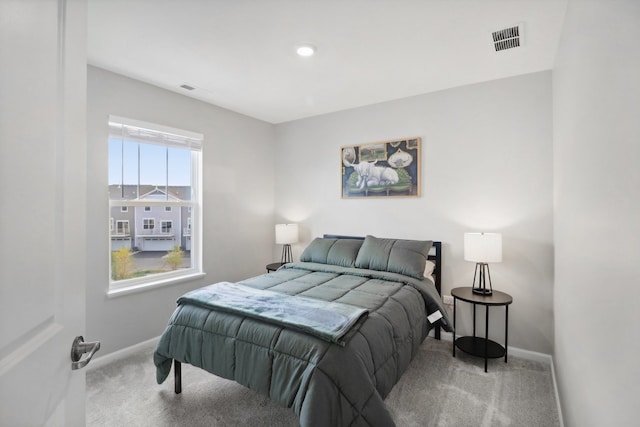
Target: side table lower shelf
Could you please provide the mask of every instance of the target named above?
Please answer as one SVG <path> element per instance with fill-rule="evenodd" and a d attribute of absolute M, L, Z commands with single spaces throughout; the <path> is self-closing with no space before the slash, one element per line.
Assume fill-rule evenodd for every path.
<path fill-rule="evenodd" d="M 457 348 L 469 354 L 480 357 L 485 357 L 485 342 L 487 342 L 487 350 L 486 357 L 491 358 L 500 358 L 505 356 L 506 351 L 504 347 L 496 342 L 491 340 L 485 340 L 485 338 L 468 336 L 457 338 L 455 344 Z"/>

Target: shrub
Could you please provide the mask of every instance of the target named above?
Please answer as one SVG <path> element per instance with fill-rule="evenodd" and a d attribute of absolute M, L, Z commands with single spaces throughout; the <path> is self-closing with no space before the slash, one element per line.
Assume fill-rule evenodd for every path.
<path fill-rule="evenodd" d="M 132 252 L 130 248 L 126 247 L 122 247 L 116 251 L 112 251 L 111 259 L 112 277 L 113 280 L 121 280 L 126 279 L 132 277 L 132 272 L 134 268 L 132 257 Z"/>
<path fill-rule="evenodd" d="M 166 256 L 164 257 L 165 261 L 169 266 L 170 270 L 175 270 L 181 267 L 184 253 L 179 246 L 176 245 L 172 250 L 168 252 Z"/>

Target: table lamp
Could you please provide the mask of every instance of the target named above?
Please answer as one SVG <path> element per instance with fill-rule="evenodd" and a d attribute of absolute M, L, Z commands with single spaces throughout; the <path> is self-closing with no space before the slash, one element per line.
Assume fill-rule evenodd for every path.
<path fill-rule="evenodd" d="M 498 233 L 464 233 L 464 261 L 476 262 L 473 285 L 473 293 L 487 296 L 492 294 L 492 285 L 488 263 L 498 262 L 502 262 L 502 236 Z M 476 278 L 478 278 L 478 284 L 476 287 Z M 487 290 L 487 278 L 489 287 Z"/>
<path fill-rule="evenodd" d="M 298 242 L 298 224 L 276 224 L 275 228 L 275 232 L 276 244 L 283 244 L 283 248 L 282 252 L 281 263 L 288 263 L 293 261 L 292 256 L 291 248 L 291 244 Z"/>

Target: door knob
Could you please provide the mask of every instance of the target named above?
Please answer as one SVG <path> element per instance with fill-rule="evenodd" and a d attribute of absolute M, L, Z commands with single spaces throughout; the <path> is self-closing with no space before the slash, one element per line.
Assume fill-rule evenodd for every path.
<path fill-rule="evenodd" d="M 73 342 L 71 351 L 72 369 L 73 370 L 81 369 L 88 364 L 93 356 L 100 348 L 100 341 L 92 342 L 84 342 L 84 338 L 81 336 L 77 336 Z M 87 357 L 81 360 L 82 354 L 88 353 Z"/>

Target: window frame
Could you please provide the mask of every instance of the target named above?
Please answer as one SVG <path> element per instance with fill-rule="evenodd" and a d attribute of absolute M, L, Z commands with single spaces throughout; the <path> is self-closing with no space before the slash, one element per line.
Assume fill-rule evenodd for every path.
<path fill-rule="evenodd" d="M 145 230 L 154 230 L 155 228 L 155 218 L 143 218 L 142 221 L 142 229 Z"/>
<path fill-rule="evenodd" d="M 130 224 L 129 220 L 116 220 L 115 223 L 115 230 L 114 228 L 115 233 L 112 235 L 119 236 L 123 236 L 130 235 Z M 126 228 L 127 232 L 120 233 L 118 232 L 119 228 L 119 224 L 127 224 L 125 225 L 127 226 L 122 228 Z"/>
<path fill-rule="evenodd" d="M 130 278 L 115 281 L 111 278 L 111 231 L 109 236 L 109 282 L 107 294 L 110 298 L 191 280 L 205 276 L 202 267 L 202 157 L 204 136 L 201 134 L 141 121 L 109 115 L 109 140 L 119 135 L 114 133 L 114 126 L 137 128 L 147 132 L 150 131 L 168 135 L 168 143 L 149 142 L 135 138 L 122 138 L 122 140 L 190 150 L 190 200 L 125 200 L 125 199 L 112 200 L 109 198 L 109 209 L 120 207 L 121 212 L 128 212 L 128 207 L 155 207 L 164 208 L 166 212 L 172 211 L 174 206 L 180 208 L 187 207 L 189 214 L 187 220 L 192 225 L 189 236 L 191 265 L 189 268 L 147 275 L 142 277 Z M 135 240 L 129 223 L 129 234 L 133 242 Z M 174 221 L 171 220 L 171 231 L 174 231 Z M 187 144 L 180 145 L 182 136 Z M 172 210 L 166 211 L 167 205 Z M 129 222 L 128 220 L 117 220 Z"/>
<path fill-rule="evenodd" d="M 163 234 L 169 234 L 172 232 L 173 228 L 173 220 L 160 220 L 160 233 Z M 168 231 L 165 231 L 166 226 L 164 225 L 169 224 Z"/>

